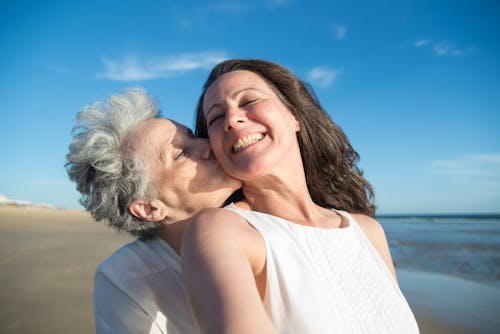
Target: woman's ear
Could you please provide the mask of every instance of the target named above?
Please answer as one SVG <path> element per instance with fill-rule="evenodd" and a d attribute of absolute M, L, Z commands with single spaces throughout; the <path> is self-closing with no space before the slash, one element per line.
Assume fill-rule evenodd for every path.
<path fill-rule="evenodd" d="M 296 132 L 300 132 L 301 130 L 300 123 L 295 117 L 295 130 Z"/>
<path fill-rule="evenodd" d="M 168 210 L 166 206 L 162 201 L 158 200 L 147 201 L 145 200 L 134 200 L 129 206 L 129 211 L 135 216 L 142 219 L 149 221 L 156 222 L 163 221 L 167 216 Z"/>
<path fill-rule="evenodd" d="M 289 112 L 290 120 L 291 124 L 290 125 L 294 126 L 295 132 L 297 133 L 301 131 L 301 127 L 300 122 L 297 117 L 296 115 L 295 115 L 291 112 Z"/>

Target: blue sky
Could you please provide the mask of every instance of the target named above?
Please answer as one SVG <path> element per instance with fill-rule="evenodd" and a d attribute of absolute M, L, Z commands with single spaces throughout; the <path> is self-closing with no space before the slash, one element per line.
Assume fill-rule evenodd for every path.
<path fill-rule="evenodd" d="M 0 2 L 0 110 L 2 117 L 0 124 L 1 155 L 0 193 L 12 198 L 77 209 L 79 195 L 65 174 L 64 165 L 75 115 L 84 106 L 131 86 L 143 86 L 159 100 L 164 115 L 192 127 L 194 107 L 209 69 L 219 61 L 228 58 L 264 58 L 284 65 L 313 86 L 324 107 L 347 134 L 361 156 L 360 165 L 375 188 L 379 213 L 427 213 L 500 212 L 500 4 L 495 1 L 303 1 L 296 0 L 215 1 L 4 1 Z"/>

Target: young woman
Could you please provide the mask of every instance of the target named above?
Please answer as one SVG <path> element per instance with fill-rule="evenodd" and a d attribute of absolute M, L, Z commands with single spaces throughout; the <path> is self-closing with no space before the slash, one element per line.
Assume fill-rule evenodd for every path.
<path fill-rule="evenodd" d="M 372 218 L 375 210 L 370 201 L 373 191 L 356 166 L 358 156 L 341 130 L 326 114 L 312 92 L 288 70 L 276 64 L 264 61 L 235 59 L 224 62 L 215 67 L 208 78 L 198 104 L 197 135 L 208 136 L 214 154 L 224 170 L 233 177 L 242 181 L 245 200 L 222 209 L 204 210 L 191 222 L 184 237 L 181 251 L 186 285 L 196 320 L 203 333 L 415 333 L 419 331 L 415 319 L 398 285 L 383 228 Z"/>

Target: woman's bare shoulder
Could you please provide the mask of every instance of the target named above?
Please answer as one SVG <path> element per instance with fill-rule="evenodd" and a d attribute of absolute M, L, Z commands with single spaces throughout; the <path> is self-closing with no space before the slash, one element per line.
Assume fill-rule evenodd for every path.
<path fill-rule="evenodd" d="M 253 257 L 252 254 L 257 250 L 253 249 L 258 245 L 260 246 L 263 242 L 261 235 L 240 215 L 232 211 L 221 208 L 209 208 L 200 211 L 191 218 L 187 224 L 182 243 L 184 247 L 201 247 L 205 249 L 227 249 L 235 247 L 244 251 L 249 257 Z"/>
<path fill-rule="evenodd" d="M 370 241 L 374 243 L 382 238 L 385 242 L 385 233 L 383 228 L 381 224 L 377 220 L 370 216 L 363 214 L 350 214 L 356 221 Z"/>

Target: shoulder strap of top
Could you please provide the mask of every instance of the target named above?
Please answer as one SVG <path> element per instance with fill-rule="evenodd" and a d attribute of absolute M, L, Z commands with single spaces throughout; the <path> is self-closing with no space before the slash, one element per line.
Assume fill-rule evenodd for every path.
<path fill-rule="evenodd" d="M 341 210 L 333 209 L 336 212 L 344 217 L 348 220 L 349 224 L 357 233 L 362 233 L 364 236 L 364 233 L 356 220 L 349 212 Z"/>
<path fill-rule="evenodd" d="M 242 209 L 238 207 L 233 204 L 223 207 L 243 217 L 245 220 L 262 234 L 268 231 L 272 226 L 268 223 L 275 217 L 273 216 L 249 210 Z"/>
<path fill-rule="evenodd" d="M 350 223 L 354 227 L 353 231 L 354 230 L 358 236 L 359 240 L 364 244 L 372 255 L 376 262 L 382 267 L 383 267 L 387 274 L 392 278 L 392 274 L 389 270 L 385 262 L 382 258 L 379 252 L 372 243 L 366 235 L 360 226 L 352 215 L 347 212 L 343 211 L 337 210 L 338 213 L 343 215 L 348 218 Z"/>

